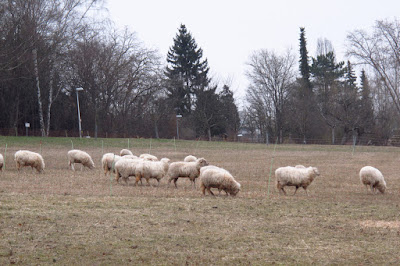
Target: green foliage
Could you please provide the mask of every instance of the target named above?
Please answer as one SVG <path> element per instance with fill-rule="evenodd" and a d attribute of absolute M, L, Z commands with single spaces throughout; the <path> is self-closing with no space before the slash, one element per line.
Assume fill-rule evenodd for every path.
<path fill-rule="evenodd" d="M 209 69 L 207 59 L 203 60 L 202 61 L 203 53 L 202 49 L 198 47 L 195 40 L 187 29 L 185 25 L 181 24 L 179 31 L 174 40 L 174 45 L 169 50 L 167 57 L 167 61 L 168 65 L 165 72 L 167 79 L 167 84 L 168 96 L 172 101 L 176 109 L 177 113 L 184 114 L 190 113 L 194 105 L 194 97 L 199 91 L 203 90 L 209 85 L 210 81 L 208 74 Z"/>

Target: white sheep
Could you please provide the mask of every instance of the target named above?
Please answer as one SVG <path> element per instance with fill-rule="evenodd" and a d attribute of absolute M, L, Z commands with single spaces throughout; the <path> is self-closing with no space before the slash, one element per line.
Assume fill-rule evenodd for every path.
<path fill-rule="evenodd" d="M 175 162 L 170 164 L 169 169 L 167 175 L 169 178 L 168 182 L 170 183 L 173 179 L 174 181 L 175 186 L 177 189 L 177 182 L 178 178 L 189 178 L 193 184 L 194 187 L 195 185 L 195 179 L 199 176 L 200 172 L 200 168 L 208 165 L 208 163 L 204 158 L 200 158 L 193 162 Z"/>
<path fill-rule="evenodd" d="M 184 162 L 193 162 L 197 160 L 197 158 L 196 157 L 192 155 L 189 155 L 184 158 Z"/>
<path fill-rule="evenodd" d="M 361 183 L 365 185 L 368 191 L 368 186 L 370 186 L 372 192 L 375 193 L 377 188 L 381 193 L 384 193 L 386 189 L 386 183 L 384 179 L 383 174 L 377 169 L 371 166 L 366 166 L 362 168 L 361 169 L 359 173 Z"/>
<path fill-rule="evenodd" d="M 296 165 L 295 168 L 307 168 L 303 165 Z"/>
<path fill-rule="evenodd" d="M 121 157 L 125 155 L 133 155 L 133 154 L 130 150 L 126 149 L 122 149 L 120 152 L 120 155 Z"/>
<path fill-rule="evenodd" d="M 0 154 L 0 170 L 1 172 L 4 164 L 4 159 L 2 154 Z"/>
<path fill-rule="evenodd" d="M 93 169 L 95 166 L 93 161 L 90 155 L 87 153 L 81 150 L 73 149 L 75 150 L 72 150 L 68 151 L 68 155 L 69 165 L 74 172 L 75 170 L 75 166 L 74 168 L 75 163 L 80 163 L 81 165 L 90 169 Z"/>
<path fill-rule="evenodd" d="M 113 162 L 115 166 L 115 163 L 123 157 L 120 156 L 113 153 L 107 153 L 103 155 L 101 161 L 102 167 L 104 170 L 104 174 L 107 175 L 113 168 Z M 115 173 L 115 170 L 114 171 Z"/>
<path fill-rule="evenodd" d="M 136 176 L 136 167 L 138 163 L 144 161 L 141 159 L 130 159 L 122 158 L 115 163 L 115 178 L 118 183 L 120 178 L 121 178 L 125 181 L 126 185 L 130 176 Z"/>
<path fill-rule="evenodd" d="M 200 187 L 202 191 L 203 195 L 205 195 L 205 189 L 210 193 L 208 194 L 214 195 L 210 188 L 218 188 L 219 191 L 224 190 L 228 194 L 235 197 L 240 190 L 241 186 L 227 170 L 214 166 L 205 166 L 200 169 L 200 173 L 199 177 Z"/>
<path fill-rule="evenodd" d="M 137 185 L 138 181 L 142 178 L 146 179 L 148 185 L 150 185 L 149 180 L 151 178 L 153 178 L 157 180 L 159 185 L 161 179 L 167 174 L 170 160 L 167 158 L 163 158 L 159 161 L 150 161 L 144 160 L 140 162 L 136 165 L 136 178 L 135 185 Z"/>
<path fill-rule="evenodd" d="M 158 161 L 158 158 L 156 156 L 149 154 L 142 154 L 138 157 L 148 161 Z"/>
<path fill-rule="evenodd" d="M 26 150 L 20 150 L 15 153 L 14 158 L 14 159 L 16 163 L 17 170 L 19 171 L 21 167 L 26 166 L 31 166 L 32 170 L 34 168 L 40 173 L 44 170 L 45 166 L 45 164 L 42 156 L 38 153 L 33 152 Z"/>
<path fill-rule="evenodd" d="M 295 186 L 296 188 L 294 195 L 299 187 L 303 187 L 303 188 L 308 196 L 307 188 L 312 182 L 316 177 L 320 175 L 318 169 L 314 167 L 303 168 L 287 166 L 288 167 L 281 167 L 275 170 L 276 184 L 279 191 L 283 191 L 286 196 L 284 188 L 286 186 Z"/>
<path fill-rule="evenodd" d="M 122 158 L 129 159 L 138 159 L 138 157 L 134 155 L 123 155 Z"/>

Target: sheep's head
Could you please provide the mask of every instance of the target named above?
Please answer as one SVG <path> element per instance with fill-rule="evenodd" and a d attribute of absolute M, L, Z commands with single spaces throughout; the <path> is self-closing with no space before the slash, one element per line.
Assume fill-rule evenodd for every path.
<path fill-rule="evenodd" d="M 312 169 L 316 176 L 319 176 L 320 175 L 319 171 L 316 167 L 312 167 Z"/>
<path fill-rule="evenodd" d="M 378 184 L 376 187 L 382 194 L 384 194 L 386 190 L 386 183 L 384 180 L 383 182 Z"/>
<path fill-rule="evenodd" d="M 198 160 L 197 158 L 197 163 L 198 163 L 200 167 L 208 166 L 210 164 L 203 158 L 199 158 Z"/>
<path fill-rule="evenodd" d="M 167 158 L 163 158 L 159 161 L 166 163 L 169 163 L 170 161 L 171 160 Z"/>
<path fill-rule="evenodd" d="M 238 183 L 237 182 L 235 187 L 234 185 L 234 188 L 230 191 L 229 192 L 230 195 L 232 196 L 236 196 L 240 191 L 241 185 Z"/>

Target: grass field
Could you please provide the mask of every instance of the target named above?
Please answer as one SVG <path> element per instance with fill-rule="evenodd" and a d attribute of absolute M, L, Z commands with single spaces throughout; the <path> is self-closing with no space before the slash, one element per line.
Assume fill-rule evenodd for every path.
<path fill-rule="evenodd" d="M 128 147 L 128 139 L 91 139 L 0 137 L 0 151 L 3 155 L 7 143 L 6 169 L 0 175 L 0 264 L 69 264 L 81 265 L 148 264 L 224 264 L 228 265 L 255 264 L 400 264 L 400 163 L 399 148 L 389 147 L 356 147 L 353 154 L 352 146 L 278 145 L 274 154 L 274 146 L 239 143 L 130 139 L 129 148 L 136 154 L 151 153 L 159 157 L 167 157 L 174 161 L 182 160 L 188 154 L 206 158 L 210 163 L 228 169 L 242 185 L 242 190 L 237 197 L 215 196 L 202 196 L 198 188 L 193 190 L 188 180 L 179 180 L 177 190 L 162 179 L 160 186 L 138 186 L 117 184 L 112 177 L 105 176 L 99 166 L 102 153 L 109 152 L 119 153 L 120 149 Z M 292 196 L 294 188 L 287 188 L 288 196 L 279 195 L 272 175 L 268 194 L 269 175 L 273 157 L 272 173 L 277 167 L 298 164 L 317 166 L 321 174 L 309 187 L 309 197 L 302 189 Z M 380 169 L 384 175 L 388 188 L 385 194 L 372 194 L 361 185 L 358 175 L 360 168 L 369 164 Z M 29 167 L 18 173 L 13 162 L 13 154 L 21 148 L 43 153 L 46 166 L 44 174 L 36 174 Z M 96 169 L 72 172 L 68 169 L 66 153 L 73 146 L 84 150 L 92 155 L 96 165 Z"/>

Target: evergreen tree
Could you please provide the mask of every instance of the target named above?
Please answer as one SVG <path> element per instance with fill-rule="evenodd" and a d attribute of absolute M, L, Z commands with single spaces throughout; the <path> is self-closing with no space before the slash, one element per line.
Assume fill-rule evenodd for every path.
<path fill-rule="evenodd" d="M 207 59 L 202 60 L 203 53 L 202 49 L 198 47 L 195 40 L 187 29 L 185 25 L 181 24 L 179 31 L 174 40 L 174 45 L 169 50 L 167 57 L 168 66 L 167 66 L 166 71 L 168 96 L 172 101 L 175 109 L 181 114 L 190 114 L 193 109 L 196 95 L 200 91 L 204 90 L 209 85 L 210 81 L 208 74 L 209 69 Z"/>
<path fill-rule="evenodd" d="M 305 87 L 309 89 L 311 88 L 310 75 L 310 69 L 308 53 L 306 45 L 308 45 L 307 44 L 305 36 L 305 28 L 301 26 L 300 31 L 300 40 L 299 38 L 300 44 L 300 53 L 299 68 L 302 80 L 303 80 Z"/>
<path fill-rule="evenodd" d="M 233 93 L 227 85 L 224 85 L 221 92 L 219 94 L 219 98 L 221 103 L 222 109 L 223 123 L 224 121 L 223 128 L 224 133 L 225 133 L 229 136 L 233 136 L 234 140 L 235 139 L 240 126 L 240 121 L 238 109 L 236 105 L 234 100 Z"/>

